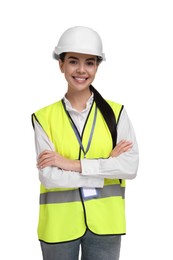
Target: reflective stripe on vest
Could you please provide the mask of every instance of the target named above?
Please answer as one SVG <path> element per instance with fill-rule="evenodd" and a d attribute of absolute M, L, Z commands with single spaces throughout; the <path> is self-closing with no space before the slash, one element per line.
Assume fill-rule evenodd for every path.
<path fill-rule="evenodd" d="M 48 192 L 40 194 L 40 204 L 63 203 L 70 202 L 81 201 L 81 199 L 79 195 L 79 190 L 77 189 L 75 190 L 58 191 Z M 105 198 L 113 196 L 120 196 L 123 198 L 124 198 L 125 188 L 120 186 L 121 185 L 115 184 L 117 185 L 112 185 L 106 186 L 103 188 L 99 188 L 97 189 L 98 193 L 97 199 L 101 198 Z"/>
<path fill-rule="evenodd" d="M 99 235 L 120 234 L 125 234 L 125 219 L 124 202 L 125 182 L 123 179 L 121 183 L 116 179 L 105 179 L 105 185 L 103 189 L 98 189 L 98 197 L 94 199 L 88 199 L 83 201 L 80 193 L 80 189 L 59 189 L 59 188 L 48 190 L 41 184 L 40 197 L 40 207 L 38 231 L 38 236 L 40 240 L 50 243 L 69 241 L 79 238 L 85 233 L 87 227 L 93 232 Z M 84 154 L 81 149 L 78 141 L 72 128 L 61 101 L 60 101 L 36 112 L 35 116 L 54 145 L 56 151 L 67 158 L 75 159 L 84 158 Z M 85 158 L 108 158 L 112 149 L 112 140 L 111 135 L 100 111 L 98 110 L 94 131 L 89 151 L 88 151 Z M 89 137 L 92 127 L 95 108 L 95 102 L 88 116 L 82 135 L 82 143 L 85 150 L 88 144 Z M 113 102 L 109 102 L 115 114 L 118 119 L 122 106 Z"/>

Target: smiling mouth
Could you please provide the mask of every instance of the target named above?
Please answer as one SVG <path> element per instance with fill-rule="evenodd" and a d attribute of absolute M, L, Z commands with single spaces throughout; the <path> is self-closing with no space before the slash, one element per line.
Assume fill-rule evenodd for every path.
<path fill-rule="evenodd" d="M 87 80 L 88 78 L 74 77 L 73 77 L 76 81 L 81 82 L 83 82 Z"/>

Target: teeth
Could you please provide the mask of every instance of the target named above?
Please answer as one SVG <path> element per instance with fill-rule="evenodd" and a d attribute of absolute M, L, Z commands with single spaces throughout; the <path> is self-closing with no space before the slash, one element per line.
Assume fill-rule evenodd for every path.
<path fill-rule="evenodd" d="M 79 78 L 75 77 L 76 80 L 81 81 L 85 81 L 85 78 Z"/>

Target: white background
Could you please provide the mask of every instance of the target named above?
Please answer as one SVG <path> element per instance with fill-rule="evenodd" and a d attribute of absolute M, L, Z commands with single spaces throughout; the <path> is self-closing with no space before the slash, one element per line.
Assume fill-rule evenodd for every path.
<path fill-rule="evenodd" d="M 173 14 L 172 1 L 149 0 L 141 1 L 137 0 L 105 1 L 89 0 L 85 1 L 31 0 L 1 0 L 0 5 L 0 56 L 1 120 L 0 137 L 1 149 L 0 196 L 1 200 L 0 217 L 0 259 L 16 259 L 21 260 L 42 259 L 40 248 L 36 233 L 38 216 L 39 183 L 37 174 L 33 133 L 30 117 L 34 111 L 63 97 L 66 90 L 66 83 L 62 75 L 59 71 L 57 62 L 51 58 L 52 52 L 62 32 L 69 27 L 76 25 L 82 25 L 89 26 L 98 31 L 102 38 L 107 61 L 101 64 L 94 85 L 101 92 L 104 97 L 124 104 L 136 131 L 140 152 L 140 164 L 137 179 L 127 182 L 126 200 L 127 216 L 127 235 L 122 238 L 121 260 L 173 259 L 172 241 L 173 225 L 172 200 L 173 196 L 172 187 L 172 148 L 173 144 L 172 135 L 173 131 L 172 118 L 173 57 Z"/>

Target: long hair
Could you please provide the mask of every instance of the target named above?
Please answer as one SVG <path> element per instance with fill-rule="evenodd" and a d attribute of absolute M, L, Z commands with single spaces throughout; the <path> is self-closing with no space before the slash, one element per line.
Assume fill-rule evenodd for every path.
<path fill-rule="evenodd" d="M 96 104 L 104 118 L 109 129 L 112 137 L 113 144 L 113 148 L 115 147 L 117 140 L 117 125 L 115 115 L 112 109 L 108 103 L 107 102 L 95 88 L 91 85 L 90 84 L 90 89 L 94 94 L 94 100 L 96 103 Z"/>

